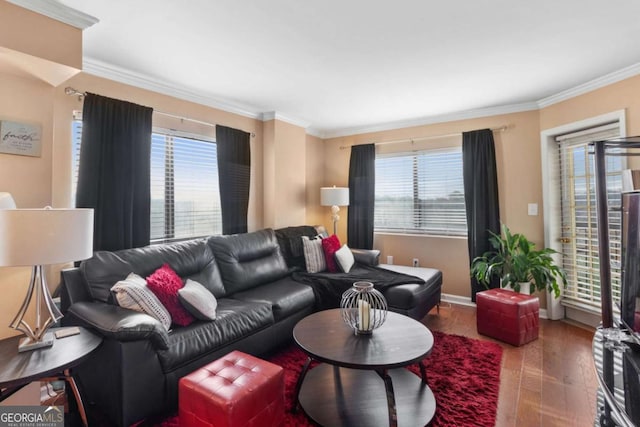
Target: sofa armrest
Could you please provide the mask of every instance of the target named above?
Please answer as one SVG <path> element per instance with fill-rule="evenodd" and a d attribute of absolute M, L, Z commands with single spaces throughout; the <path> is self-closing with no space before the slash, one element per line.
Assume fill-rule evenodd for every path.
<path fill-rule="evenodd" d="M 78 321 L 81 326 L 89 327 L 105 337 L 121 341 L 150 340 L 157 349 L 168 349 L 168 333 L 158 320 L 146 314 L 126 309 L 121 307 L 100 302 L 78 302 L 69 307 L 67 315 Z"/>
<path fill-rule="evenodd" d="M 365 249 L 351 249 L 354 256 L 355 262 L 363 264 L 370 266 L 377 266 L 379 263 L 380 251 L 373 249 L 369 250 Z"/>
<path fill-rule="evenodd" d="M 73 304 L 82 301 L 92 301 L 92 299 L 86 284 L 79 268 L 73 268 L 61 269 L 61 283 L 59 289 L 61 304 L 61 309 L 63 313 L 66 313 L 69 307 Z"/>

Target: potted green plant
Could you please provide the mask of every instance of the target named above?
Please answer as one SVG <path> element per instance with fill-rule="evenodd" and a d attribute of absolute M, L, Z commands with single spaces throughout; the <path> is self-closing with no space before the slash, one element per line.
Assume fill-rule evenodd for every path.
<path fill-rule="evenodd" d="M 529 286 L 529 294 L 536 290 L 541 291 L 546 289 L 554 294 L 556 298 L 560 296 L 560 283 L 566 286 L 567 282 L 565 273 L 555 262 L 551 256 L 558 252 L 550 248 L 535 250 L 535 245 L 520 233 L 512 234 L 507 226 L 502 224 L 502 236 L 491 232 L 490 242 L 493 249 L 474 259 L 471 265 L 471 276 L 487 287 L 493 277 L 499 277 L 501 287 L 511 288 L 519 293 L 523 286 Z"/>

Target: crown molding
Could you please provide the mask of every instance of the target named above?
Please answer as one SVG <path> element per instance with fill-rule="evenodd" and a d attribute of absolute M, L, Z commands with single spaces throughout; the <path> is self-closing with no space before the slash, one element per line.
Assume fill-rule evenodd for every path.
<path fill-rule="evenodd" d="M 84 30 L 99 22 L 97 18 L 63 4 L 55 0 L 6 0 L 10 3 L 32 11 L 77 28 Z"/>
<path fill-rule="evenodd" d="M 523 103 L 469 110 L 439 115 L 430 116 L 414 119 L 399 121 L 388 122 L 376 125 L 338 129 L 331 131 L 321 131 L 314 129 L 312 130 L 321 134 L 321 138 L 325 139 L 367 133 L 391 130 L 447 122 L 485 117 L 506 114 L 535 110 L 539 108 L 536 102 Z"/>
<path fill-rule="evenodd" d="M 273 120 L 277 120 L 285 122 L 305 129 L 310 126 L 310 122 L 306 121 L 290 116 L 286 116 L 282 114 L 275 111 L 266 112 L 262 113 L 262 122 Z"/>
<path fill-rule="evenodd" d="M 309 135 L 322 139 L 324 139 L 323 134 L 323 132 L 317 129 L 309 127 L 305 129 L 307 135 Z"/>
<path fill-rule="evenodd" d="M 574 87 L 542 99 L 537 102 L 539 108 L 543 108 L 578 96 L 640 74 L 640 62 L 605 75 Z"/>
<path fill-rule="evenodd" d="M 226 103 L 207 95 L 184 89 L 172 83 L 166 82 L 156 79 L 152 80 L 147 76 L 90 58 L 85 57 L 83 63 L 83 71 L 96 76 L 105 78 L 136 87 L 145 89 L 177 98 L 229 112 L 250 118 L 261 120 L 263 115 L 262 113 L 253 111 L 248 107 Z"/>

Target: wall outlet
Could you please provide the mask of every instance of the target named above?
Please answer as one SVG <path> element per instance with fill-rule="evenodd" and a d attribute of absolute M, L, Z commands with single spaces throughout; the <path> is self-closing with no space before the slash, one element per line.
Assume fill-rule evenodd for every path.
<path fill-rule="evenodd" d="M 392 255 L 388 255 L 390 256 L 387 256 L 387 264 L 389 265 L 393 265 L 394 261 L 394 257 Z"/>
<path fill-rule="evenodd" d="M 413 258 L 413 267 L 419 267 L 419 259 L 417 258 Z"/>

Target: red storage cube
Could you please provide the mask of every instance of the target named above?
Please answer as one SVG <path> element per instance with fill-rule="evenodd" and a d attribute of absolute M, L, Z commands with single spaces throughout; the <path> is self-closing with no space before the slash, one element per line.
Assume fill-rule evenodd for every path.
<path fill-rule="evenodd" d="M 180 379 L 179 384 L 179 415 L 181 427 L 203 427 L 207 426 L 226 427 L 257 427 L 278 426 L 283 423 L 285 414 L 284 395 L 284 375 L 282 367 L 238 351 L 234 351 Z"/>
<path fill-rule="evenodd" d="M 492 289 L 476 293 L 477 317 L 477 329 L 478 333 L 518 346 L 528 343 L 538 338 L 539 324 L 539 301 L 538 297 L 518 293 L 503 289 Z"/>

